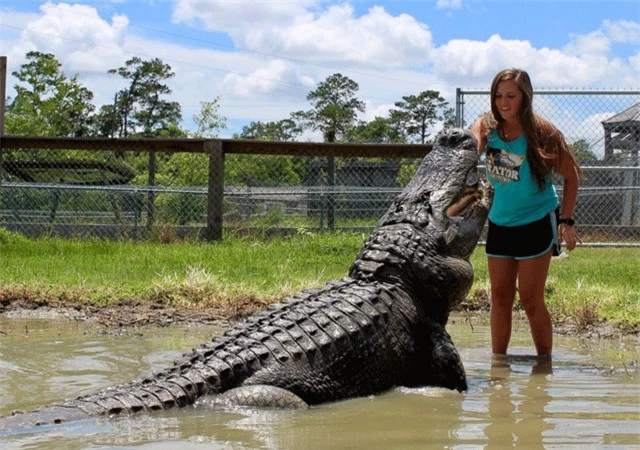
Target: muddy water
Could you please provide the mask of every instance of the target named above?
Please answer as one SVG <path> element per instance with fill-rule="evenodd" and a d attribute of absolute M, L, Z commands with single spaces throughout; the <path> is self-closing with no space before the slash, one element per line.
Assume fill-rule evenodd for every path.
<path fill-rule="evenodd" d="M 500 359 L 490 357 L 488 327 L 477 325 L 471 327 L 460 319 L 448 326 L 466 367 L 470 388 L 463 394 L 435 388 L 399 389 L 374 397 L 355 399 L 316 407 L 306 411 L 279 411 L 261 410 L 210 412 L 189 408 L 150 415 L 110 420 L 98 419 L 41 428 L 27 433 L 0 433 L 0 448 L 5 449 L 311 449 L 342 449 L 507 448 L 640 448 L 640 376 L 638 372 L 639 344 L 637 340 L 591 342 L 576 338 L 556 337 L 553 365 L 539 363 L 532 356 L 527 325 L 518 325 L 513 336 L 512 356 Z M 101 388 L 130 380 L 145 372 L 163 367 L 182 353 L 220 331 L 210 327 L 130 330 L 118 336 L 103 333 L 101 327 L 61 321 L 0 318 L 0 415 L 96 391 Z"/>

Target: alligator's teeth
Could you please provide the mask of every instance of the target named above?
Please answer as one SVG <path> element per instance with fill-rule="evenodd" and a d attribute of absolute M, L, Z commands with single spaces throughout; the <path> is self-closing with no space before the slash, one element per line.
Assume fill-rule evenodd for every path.
<path fill-rule="evenodd" d="M 447 208 L 447 215 L 450 217 L 458 216 L 462 214 L 467 208 L 470 205 L 481 199 L 483 196 L 483 191 L 480 189 L 466 188 L 461 198 L 457 201 Z"/>

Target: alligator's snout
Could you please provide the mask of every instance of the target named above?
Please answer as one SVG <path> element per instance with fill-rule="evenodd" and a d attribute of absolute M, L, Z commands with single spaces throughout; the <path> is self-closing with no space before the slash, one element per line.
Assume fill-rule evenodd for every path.
<path fill-rule="evenodd" d="M 452 148 L 459 147 L 464 141 L 468 139 L 468 134 L 462 129 L 451 128 L 453 129 L 448 129 L 446 133 L 442 133 L 438 136 L 438 140 L 439 144 L 445 147 Z"/>

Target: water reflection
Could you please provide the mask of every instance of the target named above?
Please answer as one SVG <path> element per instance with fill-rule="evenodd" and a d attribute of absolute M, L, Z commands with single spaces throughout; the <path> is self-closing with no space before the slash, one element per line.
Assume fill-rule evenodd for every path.
<path fill-rule="evenodd" d="M 493 355 L 490 369 L 488 410 L 490 418 L 489 425 L 485 428 L 484 433 L 488 439 L 487 449 L 500 449 L 506 446 L 526 445 L 530 449 L 544 448 L 543 441 L 544 432 L 553 429 L 553 424 L 548 422 L 545 412 L 545 408 L 551 400 L 548 388 L 552 371 L 552 359 L 546 358 Z M 512 379 L 512 365 L 515 361 L 519 364 L 531 362 L 531 373 L 526 382 L 522 383 Z"/>

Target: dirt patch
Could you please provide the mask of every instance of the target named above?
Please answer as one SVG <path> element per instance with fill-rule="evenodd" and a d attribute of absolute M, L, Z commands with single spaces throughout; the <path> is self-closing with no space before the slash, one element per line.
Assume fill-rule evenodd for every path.
<path fill-rule="evenodd" d="M 107 305 L 100 306 L 90 303 L 79 303 L 54 300 L 36 300 L 28 299 L 0 299 L 0 314 L 4 315 L 9 318 L 28 318 L 82 321 L 90 321 L 111 329 L 134 327 L 155 326 L 200 325 L 223 325 L 243 318 L 260 309 L 264 309 L 265 303 L 248 301 L 234 304 L 233 306 L 210 308 L 176 307 L 160 303 L 133 301 L 123 301 Z"/>
<path fill-rule="evenodd" d="M 102 325 L 107 328 L 115 328 L 149 326 L 167 326 L 191 324 L 217 324 L 227 321 L 216 310 L 210 309 L 197 310 L 193 309 L 186 310 L 163 306 L 153 306 L 132 302 L 100 307 L 88 305 L 79 305 L 71 307 L 62 305 L 37 305 L 34 309 L 33 305 L 29 305 L 25 308 L 12 306 L 4 309 L 3 314 L 10 318 L 64 319 L 78 321 L 90 321 Z"/>
<path fill-rule="evenodd" d="M 36 318 L 81 321 L 91 321 L 103 326 L 105 330 L 119 333 L 124 328 L 136 328 L 148 326 L 211 325 L 226 327 L 232 323 L 266 307 L 268 303 L 258 300 L 246 301 L 223 307 L 210 308 L 176 307 L 165 304 L 133 301 L 124 301 L 103 306 L 87 303 L 69 303 L 56 300 L 14 299 L 5 299 L 0 300 L 0 313 L 10 318 Z M 554 334 L 578 335 L 593 339 L 613 339 L 625 336 L 635 336 L 640 340 L 640 327 L 625 327 L 618 324 L 603 321 L 587 324 L 570 319 L 554 322 Z M 456 311 L 457 320 L 464 320 L 475 324 L 488 323 L 488 308 L 478 307 L 478 303 L 474 300 L 469 303 L 463 303 L 460 310 Z"/>

